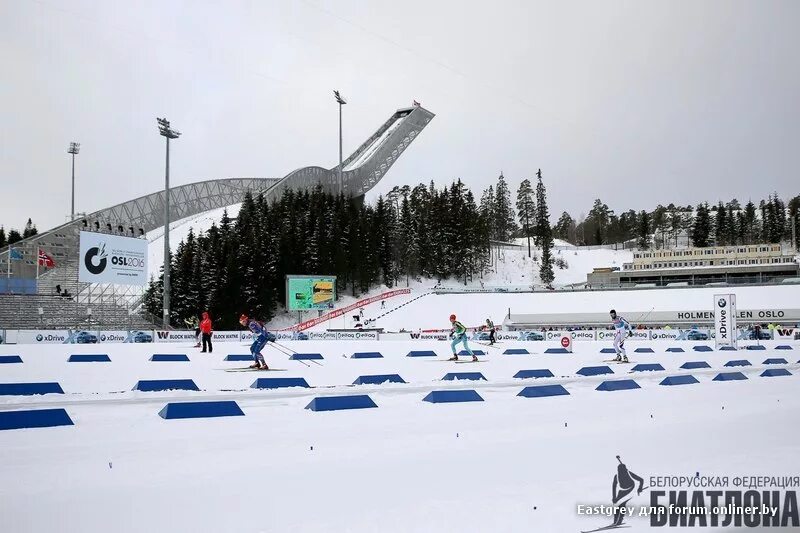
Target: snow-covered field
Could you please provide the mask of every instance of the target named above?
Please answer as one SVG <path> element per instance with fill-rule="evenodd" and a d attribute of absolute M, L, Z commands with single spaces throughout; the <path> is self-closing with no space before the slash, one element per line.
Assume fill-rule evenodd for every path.
<path fill-rule="evenodd" d="M 431 294 L 380 318 L 374 325 L 390 331 L 435 328 L 449 328 L 448 316 L 455 312 L 461 322 L 470 327 L 484 324 L 487 317 L 500 325 L 510 309 L 512 314 L 536 314 L 580 312 L 590 313 L 607 312 L 613 308 L 625 313 L 627 318 L 634 321 L 652 309 L 663 311 L 686 310 L 712 310 L 713 295 L 723 293 L 736 293 L 738 309 L 742 310 L 784 308 L 796 308 L 800 299 L 800 286 L 780 286 L 730 287 L 671 289 L 643 289 L 619 291 L 561 291 L 525 293 L 451 294 Z M 380 314 L 379 303 L 365 307 L 365 317 L 369 318 Z M 319 329 L 333 326 L 322 324 Z M 387 307 L 393 307 L 394 303 L 388 302 Z"/>
<path fill-rule="evenodd" d="M 78 346 L 0 346 L 0 354 L 21 354 L 24 364 L 0 364 L 0 383 L 58 381 L 66 394 L 39 396 L 0 396 L 0 411 L 63 406 L 75 422 L 75 426 L 0 431 L 0 510 L 4 531 L 31 532 L 185 531 L 190 532 L 576 532 L 608 525 L 609 517 L 577 515 L 578 504 L 608 504 L 618 456 L 649 485 L 651 476 L 692 476 L 797 475 L 799 343 L 791 343 L 793 350 L 748 351 L 696 353 L 684 342 L 685 353 L 666 353 L 669 343 L 630 343 L 629 350 L 647 344 L 656 352 L 631 354 L 634 361 L 662 363 L 665 371 L 628 374 L 631 365 L 612 365 L 614 375 L 583 377 L 575 373 L 581 367 L 602 364 L 601 343 L 577 343 L 573 355 L 544 355 L 547 343 L 503 343 L 489 352 L 478 364 L 459 364 L 405 356 L 409 350 L 431 349 L 444 359 L 450 346 L 435 341 L 325 342 L 284 342 L 291 349 L 323 354 L 321 364 L 303 365 L 268 347 L 268 363 L 282 372 L 224 372 L 247 364 L 222 362 L 227 353 L 247 353 L 246 345 L 218 343 L 212 355 L 181 344 Z M 166 421 L 157 414 L 168 401 L 235 399 L 246 416 Z M 379 408 L 315 413 L 303 408 L 316 396 L 368 393 Z M 139 379 L 193 378 L 201 392 L 131 392 Z M 485 402 L 434 405 L 422 400 L 431 390 L 475 389 Z M 313 389 L 252 390 L 249 385 L 258 377 L 304 377 Z M 524 386 L 561 383 L 569 396 L 522 398 L 517 396 Z M 349 386 L 359 375 L 398 373 L 408 384 Z M 767 357 L 787 357 L 791 377 L 760 377 Z M 594 390 L 602 381 L 634 378 L 642 389 L 612 392 Z M 112 363 L 67 363 L 71 353 L 109 353 Z M 700 381 L 697 385 L 659 386 L 663 377 L 690 373 Z M 487 381 L 440 381 L 447 372 L 481 372 Z M 191 362 L 165 363 L 147 361 L 153 353 L 186 353 Z M 551 369 L 554 378 L 513 379 L 520 369 Z M 741 369 L 748 381 L 712 382 L 718 372 Z M 713 368 L 688 372 L 679 368 L 685 361 L 706 360 Z M 632 532 L 649 530 L 646 518 L 625 519 Z M 355 351 L 380 351 L 383 359 L 351 359 Z M 528 347 L 532 355 L 502 355 L 502 349 Z M 731 359 L 748 359 L 753 366 L 724 368 Z M 648 490 L 630 504 L 648 504 Z"/>

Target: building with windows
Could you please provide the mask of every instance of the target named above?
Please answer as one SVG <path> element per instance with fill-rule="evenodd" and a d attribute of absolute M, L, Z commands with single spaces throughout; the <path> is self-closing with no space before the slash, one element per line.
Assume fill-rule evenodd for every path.
<path fill-rule="evenodd" d="M 787 278 L 800 277 L 800 266 L 796 260 L 794 250 L 779 244 L 754 244 L 748 245 L 662 250 L 636 251 L 632 262 L 623 264 L 622 269 L 597 268 L 587 276 L 587 283 L 593 287 L 609 287 L 642 284 L 662 286 L 671 284 L 675 285 L 721 283 L 753 283 L 780 282 Z"/>

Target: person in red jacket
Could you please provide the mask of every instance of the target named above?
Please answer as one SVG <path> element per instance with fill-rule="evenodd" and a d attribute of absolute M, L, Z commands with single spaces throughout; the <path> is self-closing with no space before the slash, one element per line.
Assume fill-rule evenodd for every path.
<path fill-rule="evenodd" d="M 206 347 L 208 347 L 208 353 L 213 353 L 213 348 L 211 340 L 212 332 L 212 322 L 208 312 L 202 312 L 202 320 L 200 323 L 200 328 L 202 335 L 202 353 L 206 353 Z"/>

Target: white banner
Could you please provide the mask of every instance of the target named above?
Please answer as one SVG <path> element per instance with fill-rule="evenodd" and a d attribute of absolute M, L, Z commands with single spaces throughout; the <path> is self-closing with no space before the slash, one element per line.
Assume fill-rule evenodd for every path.
<path fill-rule="evenodd" d="M 147 240 L 93 232 L 80 232 L 79 281 L 89 283 L 110 283 L 128 285 L 145 285 L 147 281 Z"/>
<path fill-rule="evenodd" d="M 196 337 L 194 331 L 171 330 L 169 331 L 155 331 L 154 342 L 196 342 Z"/>
<path fill-rule="evenodd" d="M 545 340 L 550 341 L 557 340 L 555 341 L 560 341 L 561 338 L 566 335 L 569 335 L 569 332 L 558 330 L 549 331 L 543 332 L 544 336 L 545 336 Z"/>
<path fill-rule="evenodd" d="M 714 326 L 716 348 L 727 346 L 737 348 L 736 319 L 736 298 L 735 294 L 714 295 L 714 307 L 715 311 Z"/>
<path fill-rule="evenodd" d="M 412 339 L 417 340 L 434 340 L 445 341 L 449 340 L 449 333 L 445 332 L 437 332 L 419 333 L 411 332 L 410 335 Z"/>
<path fill-rule="evenodd" d="M 681 330 L 673 329 L 652 329 L 648 331 L 650 340 L 680 340 L 681 336 Z"/>
<path fill-rule="evenodd" d="M 594 341 L 596 338 L 596 332 L 593 330 L 577 330 L 570 332 L 571 337 L 573 341 Z"/>
<path fill-rule="evenodd" d="M 155 336 L 154 331 L 148 330 L 147 331 L 141 330 L 128 331 L 128 335 L 124 343 L 150 343 L 154 341 Z"/>
<path fill-rule="evenodd" d="M 18 338 L 17 342 L 20 344 L 60 344 L 67 343 L 70 336 L 70 331 L 66 330 L 20 330 L 18 333 Z"/>
<path fill-rule="evenodd" d="M 212 331 L 212 342 L 241 342 L 241 331 Z"/>
<path fill-rule="evenodd" d="M 337 340 L 372 340 L 376 341 L 379 340 L 379 331 L 348 331 L 346 332 L 337 332 Z"/>
<path fill-rule="evenodd" d="M 112 330 L 110 331 L 99 331 L 97 337 L 97 343 L 122 343 L 127 342 L 130 333 L 126 330 Z"/>

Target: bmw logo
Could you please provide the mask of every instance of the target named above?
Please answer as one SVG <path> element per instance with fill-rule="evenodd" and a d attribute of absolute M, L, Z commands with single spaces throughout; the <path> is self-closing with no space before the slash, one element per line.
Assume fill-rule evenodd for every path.
<path fill-rule="evenodd" d="M 107 340 L 106 339 L 106 334 L 105 336 L 104 334 L 100 336 L 100 340 L 103 341 Z"/>
<path fill-rule="evenodd" d="M 718 305 L 720 308 L 724 308 L 727 304 L 727 300 L 723 298 L 720 298 L 718 301 Z"/>
<path fill-rule="evenodd" d="M 43 336 L 42 334 L 38 334 L 36 337 L 37 342 L 41 342 L 43 340 Z"/>

